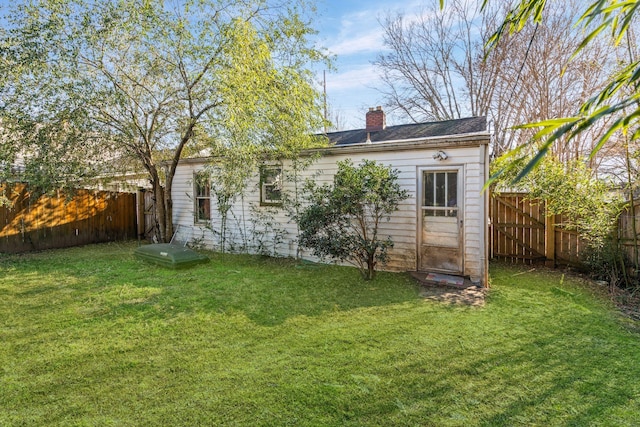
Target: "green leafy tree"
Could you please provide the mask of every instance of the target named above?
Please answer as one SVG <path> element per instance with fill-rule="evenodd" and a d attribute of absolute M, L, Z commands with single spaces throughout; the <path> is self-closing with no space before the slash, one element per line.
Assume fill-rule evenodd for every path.
<path fill-rule="evenodd" d="M 310 204 L 302 210 L 298 220 L 300 231 L 300 245 L 312 249 L 314 255 L 323 258 L 329 258 L 349 263 L 358 267 L 364 279 L 369 280 L 374 279 L 377 265 L 387 263 L 389 248 L 394 247 L 391 237 L 383 238 L 379 237 L 379 227 L 381 222 L 390 219 L 390 214 L 397 210 L 399 203 L 408 197 L 408 193 L 402 189 L 397 181 L 398 171 L 367 159 L 357 167 L 349 160 L 338 162 L 338 170 L 334 178 L 333 187 L 327 184 L 319 186 L 312 181 L 307 182 L 306 191 Z"/>
<path fill-rule="evenodd" d="M 617 233 L 618 218 L 626 206 L 622 197 L 612 189 L 611 183 L 595 177 L 593 171 L 589 169 L 584 161 L 576 160 L 568 162 L 562 162 L 550 154 L 540 160 L 538 166 L 514 183 L 515 179 L 535 154 L 532 149 L 529 157 L 523 157 L 516 162 L 503 158 L 496 160 L 491 168 L 505 171 L 495 184 L 499 193 L 500 187 L 523 190 L 531 200 L 544 201 L 547 216 L 557 216 L 563 228 L 576 231 L 581 239 L 580 259 L 594 277 L 605 280 L 612 284 L 624 282 L 625 286 L 630 286 L 633 280 L 624 264 L 629 265 L 619 241 Z M 505 161 L 511 163 L 508 167 L 504 166 Z"/>
<path fill-rule="evenodd" d="M 561 162 L 552 156 L 545 157 L 536 168 L 514 184 L 514 180 L 535 154 L 531 153 L 528 158 L 523 158 L 516 167 L 509 170 L 497 184 L 497 192 L 503 186 L 511 190 L 516 189 L 524 191 L 531 200 L 544 200 L 548 215 L 562 215 L 563 226 L 577 232 L 593 250 L 601 250 L 612 234 L 617 223 L 617 219 L 624 207 L 623 200 L 612 189 L 612 184 L 595 177 L 593 171 L 588 168 L 584 161 Z M 498 170 L 503 169 L 507 159 L 498 159 L 491 167 Z"/>
<path fill-rule="evenodd" d="M 122 157 L 131 158 L 146 171 L 155 195 L 155 206 L 161 240 L 168 240 L 172 234 L 172 184 L 178 162 L 185 153 L 196 153 L 213 144 L 231 149 L 240 144 L 251 144 L 272 149 L 292 145 L 297 139 L 305 141 L 309 132 L 322 126 L 320 98 L 313 85 L 310 64 L 327 58 L 309 42 L 312 7 L 304 0 L 273 2 L 266 0 L 207 0 L 172 3 L 163 1 L 129 0 L 106 2 L 94 0 L 37 0 L 13 3 L 5 19 L 7 26 L 0 35 L 0 72 L 3 76 L 0 99 L 1 122 L 11 144 L 19 147 L 34 164 L 42 164 L 47 138 L 30 138 L 29 128 L 38 129 L 44 125 L 60 129 L 73 129 L 74 139 L 57 159 L 76 153 L 85 161 L 78 168 L 84 170 L 122 163 Z M 66 162 L 56 162 L 48 181 L 52 186 Z"/>

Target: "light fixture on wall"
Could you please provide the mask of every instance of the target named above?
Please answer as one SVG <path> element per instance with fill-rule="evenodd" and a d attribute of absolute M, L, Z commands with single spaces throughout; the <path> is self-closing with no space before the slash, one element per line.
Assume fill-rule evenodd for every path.
<path fill-rule="evenodd" d="M 436 160 L 440 161 L 445 160 L 449 157 L 448 156 L 445 152 L 440 150 L 441 151 L 437 151 L 434 155 L 433 153 L 433 159 Z"/>

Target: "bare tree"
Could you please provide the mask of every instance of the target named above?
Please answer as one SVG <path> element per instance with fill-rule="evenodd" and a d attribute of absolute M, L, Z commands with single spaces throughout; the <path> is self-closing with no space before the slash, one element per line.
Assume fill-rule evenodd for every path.
<path fill-rule="evenodd" d="M 341 131 L 346 129 L 346 124 L 345 126 L 346 120 L 343 111 L 334 108 L 333 104 L 327 104 L 327 115 L 326 119 L 331 124 L 327 127 L 327 131 L 332 132 Z"/>
<path fill-rule="evenodd" d="M 524 123 L 571 115 L 579 109 L 583 100 L 602 87 L 612 71 L 612 66 L 615 62 L 615 54 L 603 38 L 572 58 L 573 53 L 582 40 L 583 34 L 572 26 L 573 17 L 578 13 L 577 1 L 555 2 L 544 24 L 529 24 L 519 33 L 504 38 L 496 50 L 490 53 L 488 61 L 500 64 L 489 115 L 495 126 L 495 141 L 494 154 L 499 155 L 530 140 L 534 130 L 513 131 L 511 127 Z M 579 159 L 591 151 L 593 142 L 602 131 L 603 127 L 597 127 L 571 141 L 556 145 L 553 152 L 561 160 Z"/>
<path fill-rule="evenodd" d="M 384 29 L 384 42 L 391 53 L 379 55 L 374 64 L 378 66 L 384 85 L 380 90 L 386 98 L 386 104 L 394 111 L 400 112 L 413 121 L 456 119 L 466 115 L 486 115 L 490 103 L 496 74 L 492 63 L 483 63 L 483 45 L 495 23 L 496 17 L 486 13 L 482 14 L 478 2 L 470 0 L 455 0 L 447 3 L 445 9 L 440 9 L 439 2 L 434 0 L 427 4 L 416 20 L 409 20 L 401 14 L 387 16 L 381 23 Z"/>
<path fill-rule="evenodd" d="M 504 36 L 487 55 L 485 45 L 506 13 L 506 6 L 497 2 L 488 2 L 483 9 L 481 0 L 449 0 L 442 9 L 438 0 L 431 0 L 416 20 L 409 20 L 402 15 L 388 16 L 382 23 L 385 33 L 384 42 L 391 52 L 379 56 L 375 62 L 385 84 L 381 90 L 390 109 L 401 113 L 413 121 L 456 119 L 465 116 L 488 116 L 495 135 L 492 155 L 497 156 L 530 140 L 534 130 L 514 130 L 513 125 L 575 114 L 585 98 L 603 86 L 610 74 L 615 54 L 603 38 L 570 59 L 585 35 L 571 25 L 580 8 L 577 1 L 554 1 L 543 24 L 529 24 L 520 32 Z M 578 159 L 591 150 L 594 140 L 603 127 L 598 127 L 568 143 L 555 146 L 555 154 L 561 159 Z"/>

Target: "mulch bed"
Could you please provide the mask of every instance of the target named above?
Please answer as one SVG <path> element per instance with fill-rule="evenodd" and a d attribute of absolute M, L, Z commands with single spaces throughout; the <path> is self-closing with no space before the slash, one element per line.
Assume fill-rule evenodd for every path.
<path fill-rule="evenodd" d="M 423 298 L 448 304 L 465 305 L 477 307 L 481 307 L 485 305 L 485 299 L 488 289 L 476 286 L 466 281 L 464 286 L 451 286 L 425 281 L 423 276 L 411 273 L 421 286 L 420 294 Z M 640 322 L 640 291 L 634 292 L 618 288 L 618 287 L 605 285 L 600 282 L 596 282 L 583 275 L 567 269 L 564 273 L 580 278 L 584 282 L 585 286 L 591 289 L 594 293 L 598 293 L 602 295 L 607 295 L 618 308 L 623 315 L 637 322 Z M 545 267 L 538 267 L 533 269 L 545 270 Z"/>

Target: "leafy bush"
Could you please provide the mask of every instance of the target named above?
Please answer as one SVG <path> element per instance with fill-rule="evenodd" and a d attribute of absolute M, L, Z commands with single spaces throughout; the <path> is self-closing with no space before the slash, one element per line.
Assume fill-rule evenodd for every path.
<path fill-rule="evenodd" d="M 520 159 L 520 167 L 516 166 L 498 180 L 497 185 L 526 192 L 529 198 L 535 200 L 544 200 L 548 215 L 562 215 L 563 224 L 567 229 L 576 230 L 589 246 L 596 249 L 604 247 L 617 223 L 617 219 L 624 206 L 622 198 L 613 190 L 610 183 L 596 177 L 583 161 L 578 160 L 563 162 L 547 155 L 539 164 L 519 181 L 514 183 L 515 178 L 529 158 Z M 510 158 L 500 158 L 493 163 L 492 168 L 500 170 L 509 162 Z"/>
<path fill-rule="evenodd" d="M 349 159 L 338 163 L 338 171 L 335 176 L 333 186 L 327 184 L 320 186 L 309 180 L 305 185 L 305 194 L 310 203 L 297 218 L 300 231 L 300 245 L 313 250 L 314 255 L 324 258 L 329 258 L 347 262 L 358 267 L 364 279 L 369 280 L 374 278 L 377 265 L 386 263 L 388 256 L 388 249 L 394 246 L 391 237 L 381 239 L 378 233 L 380 222 L 390 219 L 390 214 L 396 210 L 400 202 L 408 197 L 408 193 L 397 183 L 398 171 L 369 160 L 365 161 L 356 168 Z"/>
<path fill-rule="evenodd" d="M 525 165 L 531 161 L 531 157 L 524 156 L 514 160 L 504 156 L 493 163 L 492 168 L 503 171 L 496 186 L 527 192 L 527 197 L 533 200 L 544 200 L 547 215 L 559 215 L 564 228 L 577 231 L 585 245 L 580 254 L 581 262 L 589 271 L 590 275 L 597 279 L 606 281 L 612 285 L 628 287 L 632 286 L 632 277 L 628 268 L 631 264 L 615 237 L 618 218 L 625 206 L 624 201 L 612 183 L 596 177 L 593 171 L 582 160 L 577 160 L 562 162 L 550 155 L 540 160 L 537 166 L 516 182 L 516 177 L 521 175 Z"/>

